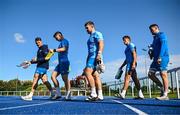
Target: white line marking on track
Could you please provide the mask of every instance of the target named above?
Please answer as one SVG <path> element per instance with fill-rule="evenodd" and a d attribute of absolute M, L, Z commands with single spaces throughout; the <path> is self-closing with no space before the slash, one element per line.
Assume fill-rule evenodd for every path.
<path fill-rule="evenodd" d="M 120 101 L 115 100 L 111 100 L 113 101 L 121 104 L 125 106 L 130 109 L 136 113 L 140 115 L 148 115 L 148 114 L 136 108 L 129 105 L 125 104 Z"/>
<path fill-rule="evenodd" d="M 28 107 L 37 106 L 49 104 L 54 103 L 61 102 L 59 101 L 52 101 L 54 102 L 50 101 L 52 102 L 39 103 L 37 104 L 25 105 L 12 107 L 0 108 L 0 111 L 5 110 L 15 109 Z"/>

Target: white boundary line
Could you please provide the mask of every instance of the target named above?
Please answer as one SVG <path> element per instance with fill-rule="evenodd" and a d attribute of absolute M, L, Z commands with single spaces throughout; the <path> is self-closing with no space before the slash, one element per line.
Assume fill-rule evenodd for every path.
<path fill-rule="evenodd" d="M 148 115 L 148 114 L 136 108 L 129 105 L 125 104 L 120 101 L 115 100 L 111 100 L 113 101 L 121 104 L 125 106 L 136 113 L 140 115 Z"/>
<path fill-rule="evenodd" d="M 36 104 L 27 105 L 19 106 L 12 107 L 0 108 L 0 111 L 14 109 L 23 108 L 27 107 L 38 106 L 48 104 L 60 102 L 61 101 L 52 101 L 54 102 L 50 101 L 52 102 L 48 102 Z"/>

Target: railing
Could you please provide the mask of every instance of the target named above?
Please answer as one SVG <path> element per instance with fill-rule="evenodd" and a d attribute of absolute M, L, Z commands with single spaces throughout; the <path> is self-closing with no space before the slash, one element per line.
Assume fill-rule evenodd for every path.
<path fill-rule="evenodd" d="M 169 87 L 169 88 L 171 91 L 170 95 L 171 94 L 173 94 L 172 96 L 173 98 L 177 98 L 180 99 L 179 85 L 180 81 L 180 76 L 179 78 L 180 72 L 180 67 L 176 67 L 178 68 L 175 68 L 168 70 Z M 147 77 L 139 78 L 143 92 L 144 94 L 150 98 L 152 98 L 152 95 L 158 95 L 156 94 L 160 92 L 158 92 L 156 84 L 154 83 L 146 76 Z M 107 84 L 102 87 L 107 90 L 103 92 L 107 93 L 105 94 L 111 96 L 115 93 L 120 93 L 120 89 L 121 90 L 124 83 L 124 81 L 115 81 L 111 82 L 104 83 Z M 134 83 L 131 79 L 130 83 L 130 87 L 127 93 L 129 94 L 127 95 L 134 97 L 135 92 L 137 92 L 135 88 L 134 87 Z M 160 74 L 158 72 L 157 77 L 160 78 Z"/>
<path fill-rule="evenodd" d="M 29 91 L 0 91 L 0 96 L 22 96 L 27 95 L 31 92 Z M 76 96 L 85 95 L 86 96 L 88 92 L 84 89 L 73 89 L 71 90 L 72 94 L 72 95 Z M 34 95 L 37 96 L 50 96 L 50 92 L 48 91 L 35 91 Z M 65 95 L 65 90 L 61 90 L 62 95 Z"/>
<path fill-rule="evenodd" d="M 176 67 L 178 68 L 175 68 L 168 70 L 169 88 L 171 91 L 171 95 L 172 93 L 173 98 L 177 98 L 180 99 L 180 93 L 179 89 L 180 77 L 179 78 L 180 72 L 180 67 Z M 152 98 L 152 95 L 158 95 L 156 94 L 160 92 L 158 92 L 156 84 L 154 83 L 146 76 L 147 77 L 139 78 L 141 86 L 143 93 L 146 97 Z M 103 85 L 103 94 L 107 96 L 114 96 L 112 95 L 116 93 L 120 93 L 120 92 L 124 83 L 124 81 L 112 81 L 114 82 L 110 82 L 104 83 L 107 85 Z M 30 91 L 0 91 L 0 96 L 17 96 L 28 95 Z M 90 90 L 82 89 L 78 89 L 76 88 L 74 89 L 75 88 L 71 89 L 73 95 L 80 96 L 80 95 L 84 95 L 86 96 L 89 91 Z M 127 92 L 127 95 L 133 97 L 134 97 L 134 95 L 137 91 L 134 87 L 134 83 L 131 79 L 130 83 L 130 87 Z M 50 95 L 49 91 L 36 91 L 34 95 L 41 96 L 48 96 Z M 65 91 L 63 90 L 61 90 L 63 96 L 65 93 Z M 159 76 L 161 75 L 157 74 L 158 77 L 161 77 Z"/>

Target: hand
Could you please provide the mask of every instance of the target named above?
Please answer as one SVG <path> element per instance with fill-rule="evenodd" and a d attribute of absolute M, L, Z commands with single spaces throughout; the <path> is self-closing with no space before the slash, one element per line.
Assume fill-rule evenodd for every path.
<path fill-rule="evenodd" d="M 31 61 L 28 61 L 27 64 L 30 65 L 31 63 Z"/>
<path fill-rule="evenodd" d="M 54 49 L 49 49 L 49 52 L 52 52 L 50 53 L 54 52 Z"/>
<path fill-rule="evenodd" d="M 35 57 L 31 60 L 34 62 L 38 61 L 37 60 L 37 58 Z"/>
<path fill-rule="evenodd" d="M 160 64 L 161 64 L 161 58 L 158 58 L 157 63 Z"/>
<path fill-rule="evenodd" d="M 134 62 L 132 65 L 132 69 L 135 69 L 136 68 L 136 64 Z"/>
<path fill-rule="evenodd" d="M 97 55 L 96 59 L 97 61 L 101 60 L 101 55 Z"/>

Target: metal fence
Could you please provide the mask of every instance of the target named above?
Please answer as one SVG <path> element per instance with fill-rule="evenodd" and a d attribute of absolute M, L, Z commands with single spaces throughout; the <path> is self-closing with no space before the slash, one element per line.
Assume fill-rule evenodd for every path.
<path fill-rule="evenodd" d="M 180 67 L 176 67 L 178 68 L 175 68 L 168 70 L 169 88 L 171 91 L 170 96 L 171 94 L 173 98 L 176 98 L 180 99 L 179 85 L 180 81 Z M 143 93 L 146 97 L 152 98 L 153 96 L 158 95 L 159 91 L 160 91 L 154 82 L 153 82 L 146 76 L 147 77 L 139 78 L 141 86 Z M 114 81 L 105 83 L 102 83 L 106 85 L 103 85 L 103 94 L 107 96 L 114 96 L 115 93 L 120 93 L 121 90 L 124 84 L 124 81 L 116 81 L 118 80 Z M 0 91 L 0 96 L 18 96 L 27 95 L 31 92 L 29 91 Z M 89 90 L 85 89 L 71 89 L 72 93 L 72 95 L 77 96 L 84 95 L 86 96 L 89 92 Z M 131 79 L 130 84 L 130 85 L 127 92 L 127 96 L 134 97 L 137 92 L 136 88 L 134 87 L 134 83 Z M 50 94 L 50 92 L 45 90 L 46 91 L 35 91 L 34 95 L 39 96 L 49 96 Z M 65 91 L 61 89 L 62 95 L 65 95 Z M 160 78 L 159 72 L 157 75 Z"/>
<path fill-rule="evenodd" d="M 180 76 L 179 78 L 180 72 L 180 67 L 176 67 L 178 68 L 175 68 L 168 70 L 168 74 L 169 84 L 170 93 L 171 97 L 180 99 L 179 85 L 180 81 Z M 153 82 L 146 76 L 147 77 L 139 78 L 142 90 L 143 90 L 144 95 L 146 95 L 146 97 L 152 98 L 153 95 L 159 95 L 157 94 L 161 92 L 160 91 L 154 82 Z M 120 93 L 121 90 L 124 84 L 124 81 L 111 81 L 113 82 L 108 82 L 103 86 L 104 90 L 105 88 L 104 93 L 107 95 L 111 96 L 115 94 L 116 93 Z M 130 85 L 128 89 L 127 94 L 129 96 L 134 97 L 135 93 L 137 93 L 137 91 L 134 87 L 134 83 L 131 79 L 130 84 Z M 160 78 L 160 74 L 158 73 L 156 74 L 158 78 Z"/>
<path fill-rule="evenodd" d="M 29 91 L 0 91 L 0 96 L 24 96 L 29 94 L 31 92 Z M 85 95 L 86 96 L 88 92 L 89 91 L 87 91 L 83 89 L 72 89 L 71 91 L 72 95 L 77 96 Z M 50 96 L 50 92 L 46 90 L 44 91 L 35 91 L 34 96 Z M 65 90 L 61 90 L 62 95 L 65 95 Z"/>

